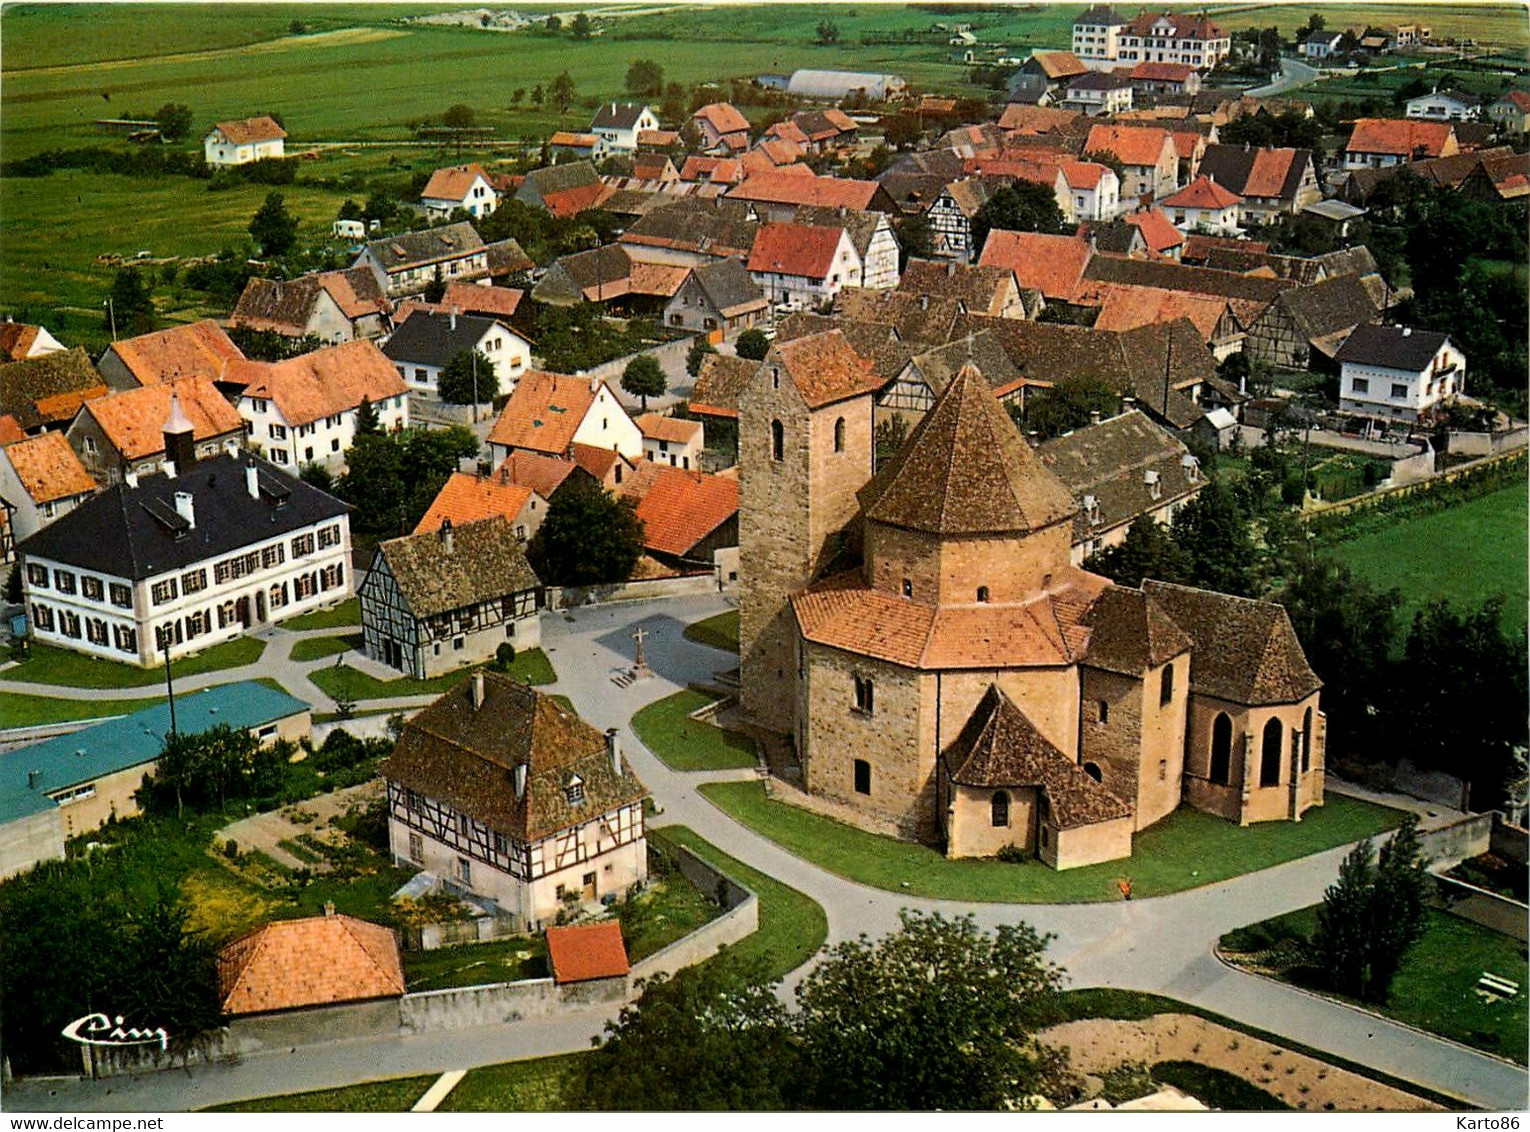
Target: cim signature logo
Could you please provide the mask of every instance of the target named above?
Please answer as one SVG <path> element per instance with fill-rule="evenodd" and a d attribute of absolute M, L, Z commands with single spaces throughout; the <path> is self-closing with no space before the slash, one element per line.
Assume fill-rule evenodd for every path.
<path fill-rule="evenodd" d="M 64 1027 L 61 1032 L 64 1037 L 84 1045 L 102 1047 L 122 1047 L 139 1045 L 158 1044 L 163 1052 L 168 1047 L 168 1034 L 163 1028 L 145 1029 L 123 1028 L 124 1018 L 119 1015 L 114 1018 L 102 1013 L 93 1013 L 73 1021 Z"/>

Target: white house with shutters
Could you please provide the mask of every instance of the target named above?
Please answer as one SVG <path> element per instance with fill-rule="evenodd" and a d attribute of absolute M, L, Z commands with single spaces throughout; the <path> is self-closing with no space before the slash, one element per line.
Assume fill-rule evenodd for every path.
<path fill-rule="evenodd" d="M 1334 355 L 1340 364 L 1340 409 L 1383 419 L 1416 422 L 1464 392 L 1466 363 L 1463 353 L 1442 333 L 1395 326 L 1359 325 Z"/>

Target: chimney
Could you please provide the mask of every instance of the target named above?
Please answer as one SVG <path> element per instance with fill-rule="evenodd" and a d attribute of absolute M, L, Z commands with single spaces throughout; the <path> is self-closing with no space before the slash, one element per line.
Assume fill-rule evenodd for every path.
<path fill-rule="evenodd" d="M 194 498 L 190 492 L 177 491 L 174 495 L 175 509 L 180 516 L 185 519 L 191 529 L 195 530 Z"/>
<path fill-rule="evenodd" d="M 484 676 L 481 670 L 474 672 L 471 685 L 471 695 L 473 707 L 475 711 L 482 708 L 485 698 L 485 685 Z"/>
<path fill-rule="evenodd" d="M 617 729 L 613 727 L 605 731 L 606 748 L 611 761 L 613 774 L 620 777 L 621 773 L 621 752 Z"/>
<path fill-rule="evenodd" d="M 249 464 L 246 468 L 246 486 L 248 493 L 252 499 L 259 499 L 260 495 L 258 476 L 258 471 L 254 464 Z"/>
<path fill-rule="evenodd" d="M 335 904 L 331 901 L 325 901 L 323 907 L 323 913 L 326 918 L 333 918 L 336 914 L 336 909 Z"/>
<path fill-rule="evenodd" d="M 525 795 L 528 771 L 527 763 L 522 762 L 516 764 L 512 772 L 512 776 L 515 795 L 518 800 L 523 799 Z"/>
<path fill-rule="evenodd" d="M 442 519 L 438 534 L 440 540 L 444 547 L 445 553 L 449 555 L 453 553 L 454 545 L 454 535 L 452 522 L 449 517 Z"/>
<path fill-rule="evenodd" d="M 455 333 L 457 328 L 457 309 L 455 306 L 450 310 L 449 317 L 450 332 Z"/>

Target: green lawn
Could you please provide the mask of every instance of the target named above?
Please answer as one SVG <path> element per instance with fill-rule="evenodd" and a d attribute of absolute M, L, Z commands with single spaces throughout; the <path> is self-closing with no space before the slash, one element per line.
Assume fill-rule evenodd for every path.
<path fill-rule="evenodd" d="M 284 629 L 299 631 L 334 628 L 360 625 L 359 599 L 352 598 L 333 607 L 292 618 L 281 623 Z"/>
<path fill-rule="evenodd" d="M 1388 1004 L 1373 1008 L 1391 1018 L 1450 1039 L 1525 1063 L 1530 1049 L 1530 1015 L 1524 990 L 1512 999 L 1487 1003 L 1473 991 L 1483 972 L 1496 974 L 1530 988 L 1530 964 L 1526 960 L 1524 944 L 1464 919 L 1431 908 L 1424 935 L 1407 954 L 1393 984 Z M 1316 905 L 1227 934 L 1220 943 L 1229 952 L 1271 938 L 1309 939 L 1316 925 Z M 1322 992 L 1315 970 L 1297 967 L 1284 981 Z"/>
<path fill-rule="evenodd" d="M 688 718 L 689 714 L 712 702 L 716 698 L 693 690 L 684 690 L 647 706 L 633 716 L 631 722 L 638 737 L 660 760 L 673 769 L 684 771 L 715 770 L 752 767 L 758 763 L 753 740 L 737 732 L 727 731 L 713 724 Z"/>
<path fill-rule="evenodd" d="M 659 846 L 650 846 L 650 882 L 642 893 L 621 904 L 618 909 L 623 937 L 629 959 L 633 964 L 654 954 L 721 915 L 723 911 L 711 894 L 702 892 L 676 869 L 668 870 L 663 866 L 655 867 L 654 852 Z"/>
<path fill-rule="evenodd" d="M 813 957 L 823 945 L 827 932 L 826 916 L 821 906 L 804 894 L 744 864 L 718 849 L 686 827 L 676 825 L 648 829 L 650 841 L 669 848 L 683 846 L 754 893 L 758 898 L 759 927 L 756 932 L 728 948 L 718 960 L 763 961 L 768 977 L 779 978 Z"/>
<path fill-rule="evenodd" d="M 164 668 L 147 669 L 92 657 L 64 649 L 35 643 L 30 646 L 30 657 L 1 674 L 5 680 L 96 689 L 140 687 L 165 683 Z M 265 642 L 246 636 L 216 645 L 196 655 L 172 661 L 172 676 L 179 678 L 256 663 L 265 649 Z"/>
<path fill-rule="evenodd" d="M 739 614 L 737 610 L 731 610 L 686 626 L 682 634 L 686 639 L 721 650 L 737 654 L 739 650 Z"/>
<path fill-rule="evenodd" d="M 301 639 L 293 643 L 291 651 L 291 659 L 295 661 L 306 661 L 318 659 L 351 650 L 360 651 L 363 647 L 363 637 L 358 633 Z"/>
<path fill-rule="evenodd" d="M 436 1074 L 380 1081 L 338 1088 L 266 1097 L 211 1107 L 200 1111 L 262 1113 L 334 1112 L 373 1113 L 409 1111 L 436 1079 Z"/>
<path fill-rule="evenodd" d="M 765 796 L 761 783 L 703 784 L 701 792 L 731 816 L 796 854 L 846 878 L 876 887 L 926 897 L 967 901 L 1031 903 L 1097 902 L 1120 899 L 1117 880 L 1129 877 L 1136 897 L 1157 896 L 1203 886 L 1352 842 L 1400 824 L 1401 812 L 1331 793 L 1324 807 L 1308 811 L 1300 823 L 1268 822 L 1245 828 L 1198 811 L 1182 809 L 1135 837 L 1131 858 L 1058 872 L 1038 861 L 948 860 L 937 849 L 872 834 Z"/>
<path fill-rule="evenodd" d="M 357 701 L 441 693 L 453 687 L 467 677 L 476 666 L 465 666 L 451 673 L 425 680 L 402 677 L 390 680 L 381 680 L 342 664 L 320 669 L 308 674 L 313 683 L 334 698 L 348 697 Z M 539 648 L 517 653 L 509 674 L 515 678 L 536 685 L 552 683 L 556 680 L 556 674 L 544 653 Z"/>
<path fill-rule="evenodd" d="M 1322 550 L 1379 588 L 1400 587 L 1405 600 L 1401 624 L 1410 625 L 1413 611 L 1432 598 L 1447 598 L 1458 607 L 1474 607 L 1493 594 L 1505 595 L 1505 624 L 1512 630 L 1522 629 L 1525 623 L 1530 557 L 1527 553 L 1527 501 L 1523 485 L 1498 491 L 1435 513 L 1401 521 L 1393 525 Z"/>
<path fill-rule="evenodd" d="M 440 1112 L 548 1112 L 567 1111 L 578 1107 L 589 1054 L 582 1052 L 488 1066 L 471 1070 L 438 1107 Z"/>
<path fill-rule="evenodd" d="M 406 951 L 402 956 L 407 989 L 410 993 L 417 992 L 547 977 L 549 973 L 544 939 L 538 937 L 510 939 L 445 947 L 430 951 Z"/>
<path fill-rule="evenodd" d="M 123 715 L 163 702 L 165 697 L 146 697 L 128 700 L 78 700 L 7 693 L 0 693 L 0 729 L 18 728 Z"/>
<path fill-rule="evenodd" d="M 1217 1111 L 1292 1111 L 1291 1107 L 1272 1094 L 1227 1071 L 1190 1061 L 1166 1061 L 1153 1064 L 1149 1069 L 1154 1081 L 1171 1086 L 1202 1101 Z"/>

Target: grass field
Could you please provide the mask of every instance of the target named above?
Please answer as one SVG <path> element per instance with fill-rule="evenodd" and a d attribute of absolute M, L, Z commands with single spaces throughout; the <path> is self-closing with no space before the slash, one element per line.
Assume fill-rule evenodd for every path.
<path fill-rule="evenodd" d="M 737 654 L 739 650 L 739 614 L 737 610 L 731 610 L 686 626 L 682 634 L 686 639 L 721 650 Z"/>
<path fill-rule="evenodd" d="M 313 682 L 332 697 L 350 698 L 356 701 L 441 693 L 458 684 L 472 672 L 474 666 L 466 666 L 445 675 L 423 680 L 406 677 L 382 680 L 342 664 L 316 670 L 308 675 Z M 539 648 L 518 652 L 508 674 L 515 679 L 536 685 L 553 683 L 557 678 L 549 661 Z"/>
<path fill-rule="evenodd" d="M 278 1095 L 212 1107 L 201 1111 L 247 1113 L 350 1112 L 355 1113 L 407 1112 L 436 1079 L 436 1075 L 425 1075 L 309 1092 Z"/>
<path fill-rule="evenodd" d="M 302 639 L 294 643 L 291 650 L 291 659 L 299 662 L 312 660 L 334 655 L 351 650 L 360 650 L 364 647 L 360 633 Z"/>
<path fill-rule="evenodd" d="M 1496 593 L 1505 596 L 1505 622 L 1514 631 L 1525 625 L 1530 556 L 1527 552 L 1527 500 L 1523 487 L 1512 487 L 1454 506 L 1448 510 L 1402 521 L 1385 529 L 1331 547 L 1323 551 L 1381 589 L 1399 587 L 1406 601 L 1400 621 L 1406 628 L 1415 609 L 1433 598 L 1446 598 L 1459 607 L 1473 607 Z"/>
<path fill-rule="evenodd" d="M 123 663 L 117 663 L 50 646 L 32 644 L 29 658 L 0 674 L 5 680 L 94 689 L 133 688 L 165 683 L 164 668 L 145 669 Z M 252 637 L 241 637 L 217 645 L 193 656 L 172 661 L 172 673 L 176 679 L 251 664 L 259 661 L 266 643 Z"/>
<path fill-rule="evenodd" d="M 500 1064 L 471 1070 L 437 1109 L 441 1112 L 558 1112 L 576 1108 L 582 1091 L 583 1076 L 590 1054 L 581 1052 Z"/>
<path fill-rule="evenodd" d="M 714 724 L 690 719 L 688 715 L 714 701 L 714 697 L 693 690 L 684 690 L 647 706 L 633 716 L 631 722 L 638 737 L 660 760 L 673 769 L 685 771 L 755 767 L 757 759 L 754 742 L 743 734 L 722 729 Z"/>
<path fill-rule="evenodd" d="M 545 942 L 540 938 L 516 938 L 441 948 L 429 951 L 407 951 L 402 956 L 407 989 L 411 993 L 425 991 L 547 977 L 548 971 Z"/>
<path fill-rule="evenodd" d="M 1183 809 L 1135 836 L 1131 858 L 1058 872 L 1035 860 L 1014 864 L 993 859 L 948 859 L 934 848 L 872 834 L 766 796 L 760 783 L 708 783 L 700 791 L 735 819 L 801 857 L 856 882 L 917 896 L 966 901 L 1029 903 L 1075 903 L 1119 900 L 1118 879 L 1129 878 L 1136 897 L 1157 896 L 1204 886 L 1338 846 L 1397 826 L 1401 812 L 1331 793 L 1323 807 L 1307 811 L 1300 823 L 1268 822 L 1245 828 L 1198 811 Z"/>
<path fill-rule="evenodd" d="M 359 599 L 352 598 L 333 607 L 292 618 L 281 623 L 283 628 L 295 631 L 335 628 L 349 626 L 360 626 Z"/>

